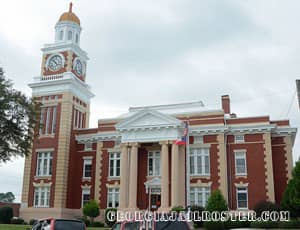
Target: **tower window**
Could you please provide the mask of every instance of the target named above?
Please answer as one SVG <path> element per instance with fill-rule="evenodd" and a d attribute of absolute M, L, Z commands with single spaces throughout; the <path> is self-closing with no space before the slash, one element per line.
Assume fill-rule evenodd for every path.
<path fill-rule="evenodd" d="M 60 30 L 60 34 L 59 39 L 62 40 L 63 40 L 63 33 L 65 32 L 61 31 Z"/>
<path fill-rule="evenodd" d="M 68 34 L 68 40 L 72 40 L 72 31 L 69 31 Z"/>
<path fill-rule="evenodd" d="M 79 41 L 79 37 L 77 33 L 76 35 L 76 43 L 77 45 Z"/>

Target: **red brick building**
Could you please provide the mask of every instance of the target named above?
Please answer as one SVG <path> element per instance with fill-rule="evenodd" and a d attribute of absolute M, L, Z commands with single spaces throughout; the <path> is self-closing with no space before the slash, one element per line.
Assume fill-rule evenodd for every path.
<path fill-rule="evenodd" d="M 41 110 L 39 136 L 33 141 L 32 152 L 25 160 L 22 202 L 20 214 L 25 219 L 48 217 L 73 217 L 82 215 L 82 207 L 90 198 L 99 202 L 101 208 L 114 207 L 125 210 L 167 210 L 178 205 L 205 205 L 212 190 L 220 189 L 228 202 L 230 209 L 251 210 L 260 200 L 267 200 L 279 203 L 288 181 L 291 177 L 292 161 L 292 149 L 297 129 L 291 127 L 288 120 L 271 121 L 269 116 L 249 117 L 241 118 L 230 112 L 230 96 L 222 96 L 222 107 L 215 109 L 206 108 L 202 102 L 140 107 L 131 107 L 127 113 L 115 118 L 98 120 L 98 128 L 89 128 L 90 99 L 93 95 L 85 81 L 86 77 L 87 54 L 80 47 L 80 21 L 70 7 L 69 12 L 63 13 L 55 27 L 55 43 L 44 45 L 41 70 L 41 74 L 30 84 L 33 94 L 42 104 Z M 188 135 L 187 145 L 178 145 L 174 142 L 181 138 L 185 133 Z M 187 122 L 188 131 L 184 128 Z"/>

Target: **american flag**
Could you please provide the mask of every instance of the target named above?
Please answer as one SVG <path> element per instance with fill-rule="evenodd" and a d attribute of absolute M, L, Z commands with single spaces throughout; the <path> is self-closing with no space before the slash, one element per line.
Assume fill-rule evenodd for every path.
<path fill-rule="evenodd" d="M 184 123 L 184 132 L 182 137 L 180 137 L 182 138 L 177 140 L 176 139 L 175 144 L 180 145 L 185 145 L 187 144 L 188 132 L 188 123 L 186 120 Z"/>

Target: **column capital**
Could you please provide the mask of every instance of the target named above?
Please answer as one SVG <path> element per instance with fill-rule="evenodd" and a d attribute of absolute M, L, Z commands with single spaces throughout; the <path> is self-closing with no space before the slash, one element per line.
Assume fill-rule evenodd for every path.
<path fill-rule="evenodd" d="M 171 144 L 171 141 L 167 140 L 163 141 L 160 141 L 159 144 L 162 145 L 166 145 Z"/>
<path fill-rule="evenodd" d="M 140 147 L 140 144 L 137 142 L 133 142 L 128 144 L 130 145 L 128 146 L 135 147 Z"/>

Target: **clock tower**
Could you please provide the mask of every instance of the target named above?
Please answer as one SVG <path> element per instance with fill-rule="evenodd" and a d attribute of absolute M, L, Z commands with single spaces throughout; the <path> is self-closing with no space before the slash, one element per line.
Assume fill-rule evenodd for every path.
<path fill-rule="evenodd" d="M 38 135 L 33 141 L 31 154 L 25 160 L 22 197 L 21 214 L 23 218 L 28 219 L 33 217 L 38 218 L 48 216 L 62 218 L 67 218 L 74 215 L 76 211 L 68 208 L 67 203 L 67 189 L 70 182 L 69 167 L 70 156 L 72 153 L 72 137 L 74 137 L 74 130 L 79 129 L 88 128 L 90 109 L 90 100 L 93 96 L 89 86 L 86 83 L 86 69 L 88 58 L 87 53 L 81 49 L 80 44 L 81 26 L 79 18 L 73 13 L 72 4 L 70 3 L 69 10 L 61 15 L 55 26 L 55 37 L 53 43 L 44 45 L 42 49 L 42 62 L 40 75 L 34 78 L 33 82 L 28 85 L 32 88 L 32 96 L 41 102 Z"/>

